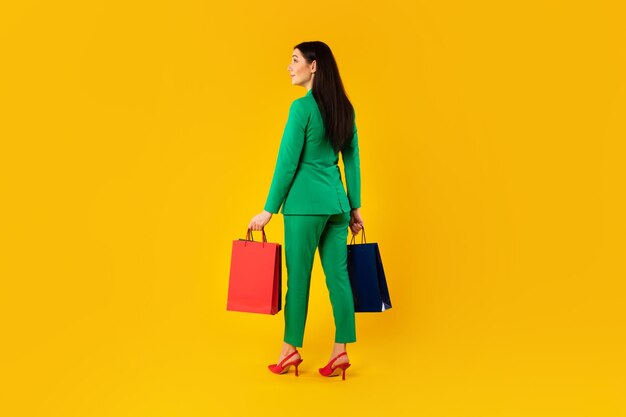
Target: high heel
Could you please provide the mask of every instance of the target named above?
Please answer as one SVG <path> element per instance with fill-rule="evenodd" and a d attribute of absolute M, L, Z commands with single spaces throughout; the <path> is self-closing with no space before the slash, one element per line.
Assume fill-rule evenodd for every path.
<path fill-rule="evenodd" d="M 269 370 L 274 373 L 279 374 L 287 373 L 289 369 L 292 365 L 295 366 L 295 375 L 298 376 L 298 367 L 304 360 L 300 358 L 285 364 L 286 361 L 299 352 L 296 350 L 290 354 L 286 357 L 278 364 L 274 364 L 268 365 Z"/>
<path fill-rule="evenodd" d="M 350 363 L 346 363 L 340 364 L 333 368 L 332 365 L 340 356 L 347 355 L 347 352 L 342 352 L 331 360 L 324 368 L 319 368 L 320 374 L 327 377 L 337 376 L 342 372 L 342 380 L 345 380 L 345 372 L 351 365 Z"/>

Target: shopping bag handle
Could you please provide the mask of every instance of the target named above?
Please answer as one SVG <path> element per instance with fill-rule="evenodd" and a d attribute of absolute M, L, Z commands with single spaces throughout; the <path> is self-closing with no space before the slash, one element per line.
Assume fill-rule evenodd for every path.
<path fill-rule="evenodd" d="M 252 230 L 249 228 L 247 229 L 246 240 L 254 241 L 253 235 L 252 234 Z M 267 240 L 264 228 L 262 228 L 262 234 L 263 242 L 267 244 Z"/>
<path fill-rule="evenodd" d="M 362 227 L 362 233 L 361 240 L 361 244 L 366 243 L 365 234 L 365 229 L 363 225 Z M 356 235 L 354 234 L 352 234 L 352 238 L 350 244 L 354 244 Z"/>

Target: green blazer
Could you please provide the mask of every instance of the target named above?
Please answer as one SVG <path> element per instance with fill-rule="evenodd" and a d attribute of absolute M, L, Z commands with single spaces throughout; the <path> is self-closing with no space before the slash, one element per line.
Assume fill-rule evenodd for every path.
<path fill-rule="evenodd" d="M 281 141 L 271 185 L 264 209 L 272 213 L 278 213 L 281 206 L 283 214 L 334 214 L 360 207 L 360 165 L 357 130 L 355 121 L 351 143 L 341 152 L 347 185 L 347 194 L 344 187 L 338 162 L 338 155 L 326 137 L 322 116 L 310 89 L 306 95 L 294 100 L 290 106 L 288 118 Z"/>

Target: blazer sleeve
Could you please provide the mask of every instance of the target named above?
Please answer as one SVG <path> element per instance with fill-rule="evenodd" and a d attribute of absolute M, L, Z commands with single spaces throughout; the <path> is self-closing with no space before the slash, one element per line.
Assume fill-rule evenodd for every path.
<path fill-rule="evenodd" d="M 351 209 L 361 208 L 361 186 L 360 165 L 360 161 L 358 141 L 358 136 L 356 124 L 356 113 L 355 118 L 353 134 L 351 141 L 342 152 L 342 159 L 344 164 L 344 168 L 347 186 L 347 195 Z"/>
<path fill-rule="evenodd" d="M 297 99 L 292 102 L 289 111 L 288 119 L 283 134 L 276 162 L 276 164 L 269 192 L 264 209 L 269 212 L 276 214 L 279 210 L 285 199 L 295 175 L 299 162 L 301 153 L 304 146 L 306 128 L 308 121 L 308 116 L 300 99 Z"/>

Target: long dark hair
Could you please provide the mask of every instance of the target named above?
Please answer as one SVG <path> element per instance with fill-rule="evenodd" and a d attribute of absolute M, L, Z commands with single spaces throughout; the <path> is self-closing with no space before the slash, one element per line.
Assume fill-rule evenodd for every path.
<path fill-rule="evenodd" d="M 312 88 L 312 94 L 318 105 L 324 124 L 326 135 L 336 152 L 343 150 L 353 137 L 354 117 L 354 109 L 346 94 L 335 59 L 330 48 L 324 43 L 320 41 L 301 42 L 293 48 L 298 49 L 309 64 L 316 59 L 316 68 Z"/>

